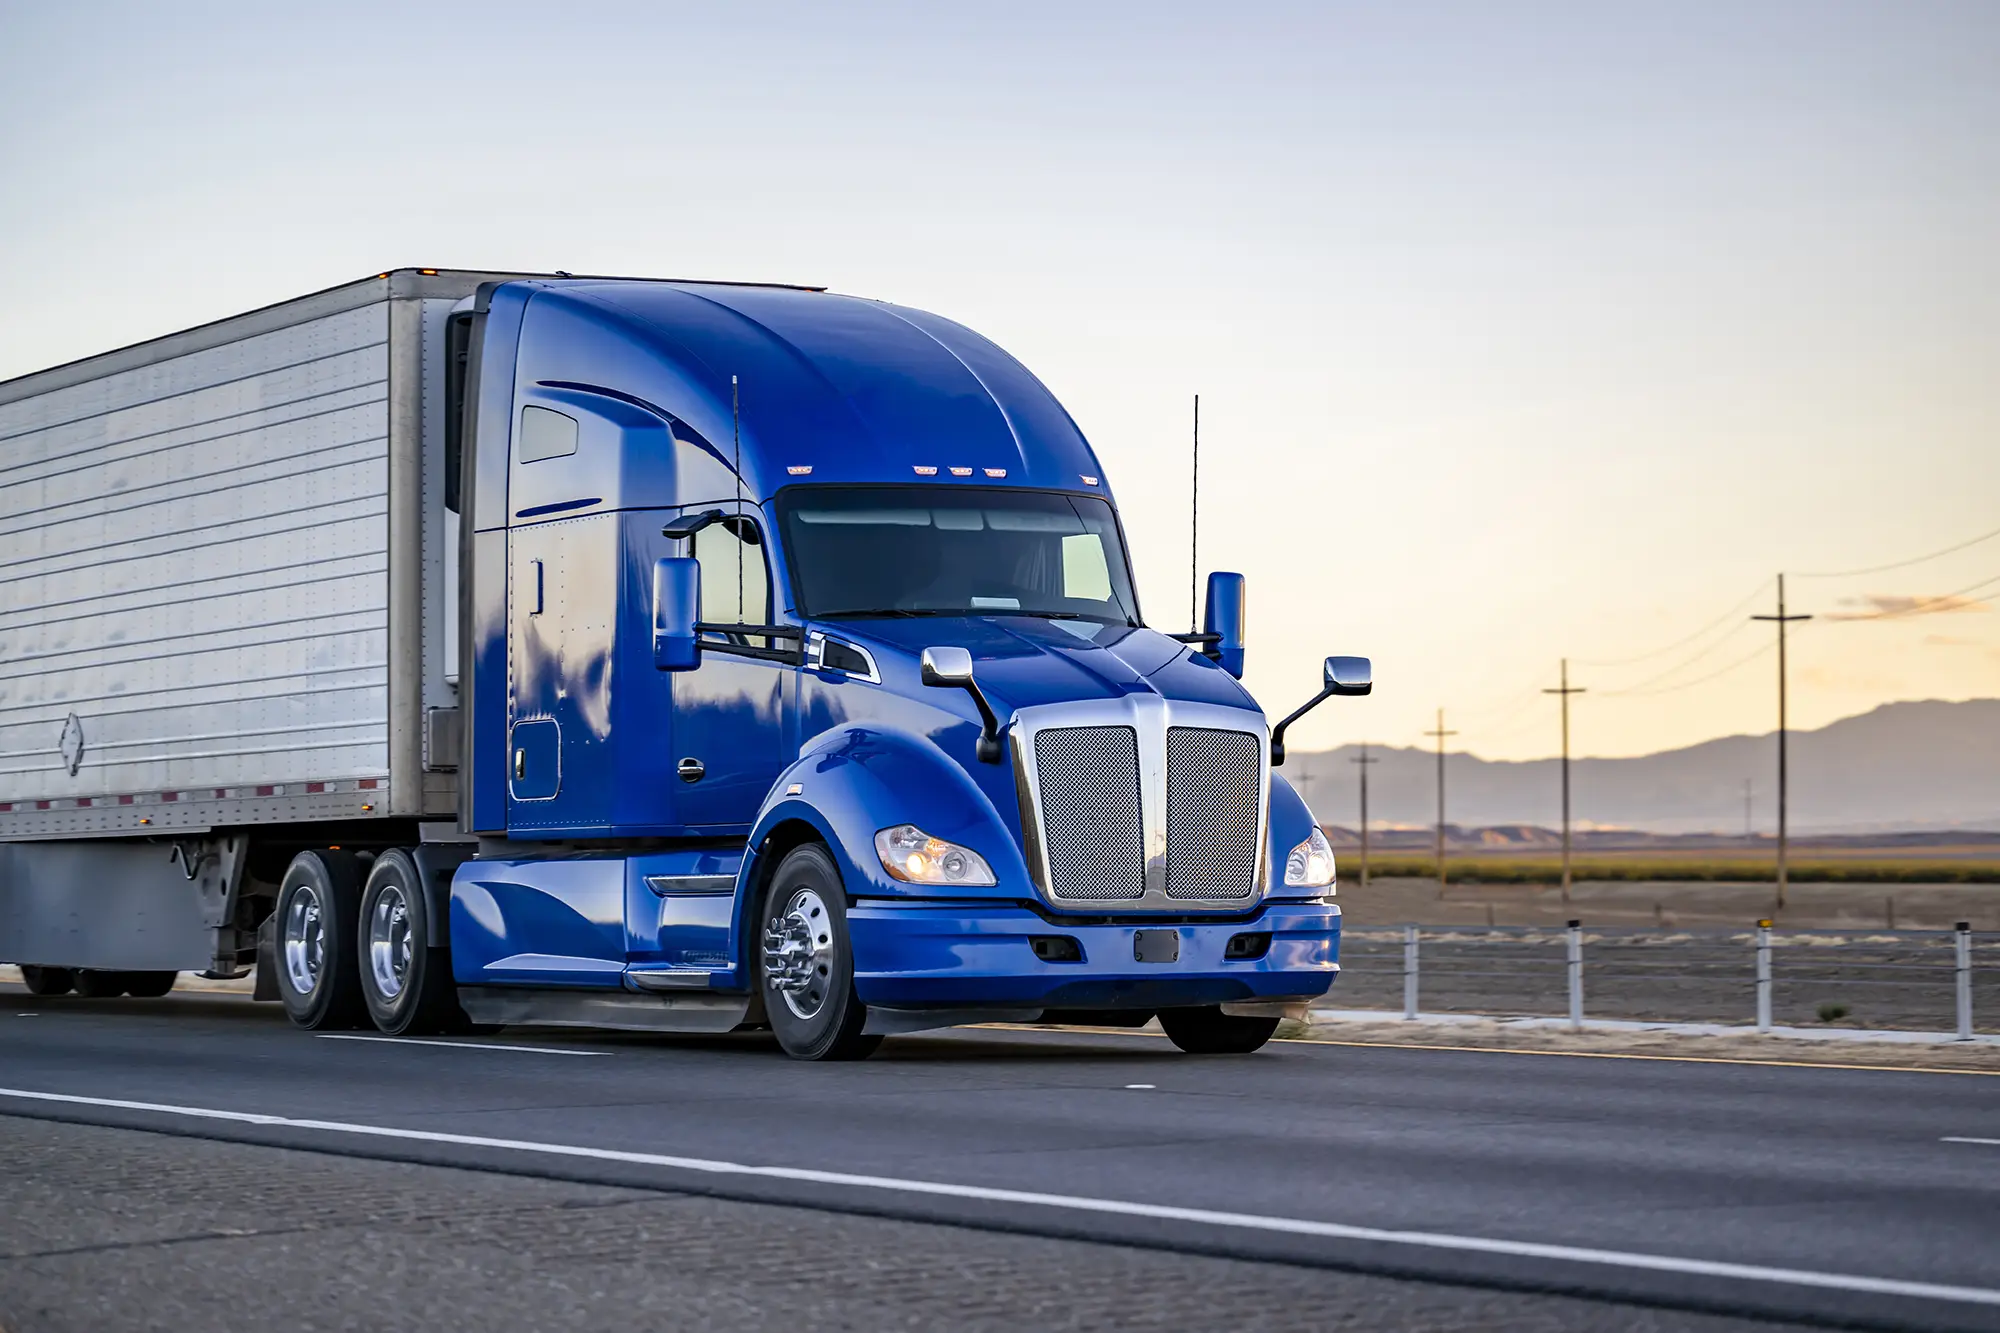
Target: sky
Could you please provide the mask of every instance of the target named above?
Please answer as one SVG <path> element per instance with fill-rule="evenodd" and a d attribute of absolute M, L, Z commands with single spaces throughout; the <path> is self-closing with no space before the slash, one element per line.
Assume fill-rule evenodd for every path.
<path fill-rule="evenodd" d="M 1316 693 L 1324 654 L 1372 656 L 1376 694 L 1326 703 L 1291 732 L 1292 748 L 1421 743 L 1442 707 L 1452 746 L 1499 759 L 1554 754 L 1559 660 L 1570 659 L 1574 753 L 1632 755 L 1776 725 L 1773 607 L 1780 569 L 1792 612 L 1790 722 L 1808 728 L 1896 699 L 2000 696 L 2000 4 L 1938 2 L 814 5 L 131 5 L 0 0 L 0 379 L 394 267 L 482 267 L 802 282 L 934 310 L 990 335 L 1046 381 L 1091 439 L 1122 507 L 1148 621 L 1187 625 L 1191 399 L 1202 397 L 1201 565 L 1249 579 L 1249 688 L 1275 713 Z"/>

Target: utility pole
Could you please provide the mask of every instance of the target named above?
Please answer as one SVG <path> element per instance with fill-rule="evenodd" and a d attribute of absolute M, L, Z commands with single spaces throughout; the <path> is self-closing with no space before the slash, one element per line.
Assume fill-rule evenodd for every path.
<path fill-rule="evenodd" d="M 1437 738 L 1437 800 L 1436 867 L 1441 899 L 1444 894 L 1447 883 L 1445 856 L 1445 738 L 1459 733 L 1444 729 L 1443 709 L 1439 708 L 1437 714 L 1437 725 L 1435 729 L 1424 734 Z"/>
<path fill-rule="evenodd" d="M 1299 783 L 1304 789 L 1301 794 L 1313 823 L 1317 826 L 1319 821 L 1310 797 L 1312 774 L 1306 756 L 1300 755 Z"/>
<path fill-rule="evenodd" d="M 1369 853 L 1368 766 L 1381 762 L 1369 756 L 1367 743 L 1362 742 L 1360 756 L 1349 760 L 1359 766 L 1361 886 L 1365 890 L 1369 883 Z"/>
<path fill-rule="evenodd" d="M 1569 687 L 1567 681 L 1567 661 L 1565 657 L 1561 662 L 1560 688 L 1542 690 L 1546 694 L 1560 695 L 1562 748 L 1561 763 L 1562 826 L 1562 877 L 1561 898 L 1566 905 L 1571 900 L 1571 795 L 1569 741 L 1569 695 L 1586 692 L 1583 687 Z"/>
<path fill-rule="evenodd" d="M 1747 844 L 1753 836 L 1752 795 L 1753 790 L 1752 779 L 1746 777 L 1744 781 L 1744 835 Z"/>
<path fill-rule="evenodd" d="M 1777 626 L 1778 668 L 1778 771 L 1776 883 L 1776 906 L 1781 909 L 1786 905 L 1788 844 L 1787 837 L 1787 686 L 1785 626 L 1789 623 L 1810 620 L 1812 616 L 1804 614 L 1786 615 L 1784 595 L 1784 575 L 1777 575 L 1777 613 L 1773 615 L 1757 615 L 1750 618 L 1755 621 L 1774 622 Z"/>

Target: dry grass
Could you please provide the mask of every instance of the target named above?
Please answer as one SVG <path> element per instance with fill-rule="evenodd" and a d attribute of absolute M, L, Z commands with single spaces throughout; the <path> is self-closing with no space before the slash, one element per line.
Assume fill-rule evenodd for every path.
<path fill-rule="evenodd" d="M 1928 855 L 1914 856 L 1795 854 L 1788 863 L 1788 878 L 1795 883 L 1934 884 L 2000 884 L 2000 863 L 1987 848 L 1979 858 Z M 1771 882 L 1775 878 L 1774 859 L 1716 852 L 1638 851 L 1613 853 L 1594 852 L 1572 857 L 1572 877 L 1577 880 L 1604 881 Z M 1541 853 L 1446 854 L 1447 878 L 1454 883 L 1551 884 L 1562 882 L 1561 858 Z M 1371 876 L 1425 878 L 1437 876 L 1434 856 L 1392 853 L 1370 855 Z M 1351 850 L 1342 857 L 1344 868 L 1358 867 L 1358 858 Z"/>

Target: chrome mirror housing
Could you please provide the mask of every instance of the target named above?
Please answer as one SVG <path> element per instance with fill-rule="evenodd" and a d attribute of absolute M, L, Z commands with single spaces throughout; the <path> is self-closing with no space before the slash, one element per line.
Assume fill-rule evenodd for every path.
<path fill-rule="evenodd" d="M 1348 696 L 1365 696 L 1372 692 L 1372 664 L 1370 658 L 1353 656 L 1330 656 L 1325 659 L 1323 680 L 1325 690 L 1329 695 Z"/>

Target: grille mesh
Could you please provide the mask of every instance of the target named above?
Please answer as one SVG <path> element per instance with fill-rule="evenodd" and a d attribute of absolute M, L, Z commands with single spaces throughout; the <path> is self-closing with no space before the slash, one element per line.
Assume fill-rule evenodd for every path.
<path fill-rule="evenodd" d="M 1139 799 L 1139 774 L 1136 732 L 1128 726 L 1045 729 L 1034 737 L 1044 845 L 1049 866 L 1051 895 L 1063 899 L 1112 900 L 1140 898 L 1144 891 L 1144 858 Z"/>
<path fill-rule="evenodd" d="M 1167 894 L 1175 899 L 1234 899 L 1249 896 L 1254 889 L 1258 855 L 1260 757 L 1257 736 L 1241 732 L 1173 726 L 1167 732 Z"/>

